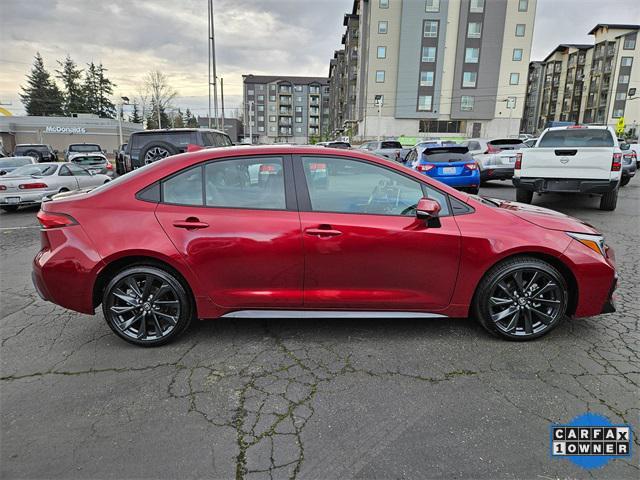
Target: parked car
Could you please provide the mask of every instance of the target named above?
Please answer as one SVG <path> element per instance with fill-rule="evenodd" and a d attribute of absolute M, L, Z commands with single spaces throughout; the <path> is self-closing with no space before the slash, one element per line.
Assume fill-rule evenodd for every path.
<path fill-rule="evenodd" d="M 105 320 L 118 337 L 137 345 L 152 346 L 169 342 L 186 329 L 193 318 L 244 317 L 463 317 L 472 314 L 489 332 L 507 339 L 528 340 L 548 333 L 568 315 L 582 317 L 615 311 L 612 296 L 617 281 L 612 252 L 595 227 L 551 210 L 465 194 L 389 160 L 363 152 L 309 147 L 262 146 L 204 150 L 162 160 L 86 193 L 70 194 L 43 203 L 38 219 L 42 227 L 42 246 L 33 263 L 33 281 L 42 298 L 76 311 L 92 315 L 101 303 Z M 269 172 L 262 182 L 249 171 Z M 314 172 L 325 171 L 317 185 Z"/>
<path fill-rule="evenodd" d="M 23 166 L 32 164 L 37 163 L 33 157 L 27 156 L 22 156 L 18 157 L 4 157 L 0 158 L 0 176 L 5 175 L 11 172 L 17 168 Z"/>
<path fill-rule="evenodd" d="M 385 140 L 387 141 L 373 141 L 364 143 L 358 147 L 361 150 L 385 157 L 398 162 L 403 162 L 410 149 L 408 148 L 404 148 L 399 141 Z"/>
<path fill-rule="evenodd" d="M 417 149 L 412 149 L 408 156 L 416 157 L 412 162 L 412 168 L 421 173 L 455 188 L 475 194 L 479 193 L 480 179 L 477 163 L 469 153 L 467 147 L 461 146 L 428 146 L 422 152 L 421 156 L 417 157 Z"/>
<path fill-rule="evenodd" d="M 635 154 L 637 168 L 640 169 L 640 144 L 638 144 L 636 139 L 635 143 L 629 143 L 630 149 L 629 147 L 629 152 L 633 154 Z"/>
<path fill-rule="evenodd" d="M 623 187 L 627 185 L 630 181 L 636 174 L 638 168 L 637 165 L 637 155 L 635 151 L 631 150 L 629 144 L 625 144 L 620 147 L 622 151 L 622 168 L 621 181 L 620 186 Z"/>
<path fill-rule="evenodd" d="M 70 161 L 72 156 L 76 154 L 87 153 L 96 153 L 103 154 L 105 153 L 99 144 L 87 143 L 79 143 L 77 144 L 70 144 L 65 151 L 65 161 Z"/>
<path fill-rule="evenodd" d="M 219 147 L 226 147 L 234 145 L 229 136 L 221 131 L 211 129 L 189 128 L 181 128 L 177 129 L 149 130 L 135 132 L 130 135 L 124 156 L 125 171 L 127 172 L 169 156 L 200 148 Z"/>
<path fill-rule="evenodd" d="M 119 149 L 115 151 L 115 158 L 116 172 L 118 175 L 122 175 L 127 172 L 125 170 L 124 157 L 127 145 L 127 143 L 123 143 L 125 144 L 120 145 Z"/>
<path fill-rule="evenodd" d="M 500 138 L 492 140 L 474 139 L 470 139 L 460 143 L 467 147 L 472 155 L 479 164 L 481 181 L 484 182 L 491 180 L 504 180 L 513 178 L 514 167 L 516 158 L 516 150 L 527 148 L 525 143 L 521 139 L 515 138 Z"/>
<path fill-rule="evenodd" d="M 54 162 L 58 161 L 58 156 L 57 158 L 58 151 L 53 149 L 50 145 L 44 144 L 19 144 L 15 147 L 13 155 L 16 156 L 29 156 L 34 158 L 38 162 Z"/>
<path fill-rule="evenodd" d="M 104 184 L 110 180 L 109 176 L 98 174 L 92 174 L 86 169 L 73 163 L 53 162 L 47 162 L 28 165 L 17 168 L 12 172 L 0 177 L 0 208 L 7 212 L 15 212 L 20 207 L 40 204 L 44 198 L 58 193 L 88 188 Z"/>
<path fill-rule="evenodd" d="M 567 127 L 555 127 L 544 130 L 540 137 L 536 148 L 520 150 L 517 155 L 513 182 L 516 188 L 516 195 L 518 202 L 531 203 L 534 193 L 559 192 L 601 194 L 600 209 L 610 211 L 616 208 L 622 168 L 622 152 L 619 147 L 613 128 L 605 126 L 569 126 Z"/>
<path fill-rule="evenodd" d="M 422 158 L 422 153 L 428 148 L 442 146 L 453 146 L 457 145 L 456 142 L 447 140 L 426 140 L 417 143 L 414 147 L 410 148 L 407 154 L 405 155 L 404 162 L 408 167 L 413 168 L 415 161 Z"/>
<path fill-rule="evenodd" d="M 329 148 L 335 148 L 350 149 L 352 145 L 348 142 L 340 141 L 328 141 L 326 142 L 319 142 L 315 145 L 320 146 L 321 146 Z"/>
<path fill-rule="evenodd" d="M 529 148 L 535 147 L 536 144 L 538 139 L 537 137 L 533 138 L 530 138 L 523 141 L 524 144 Z"/>
<path fill-rule="evenodd" d="M 99 174 L 106 175 L 110 177 L 114 177 L 114 168 L 111 162 L 106 158 L 105 154 L 93 152 L 94 153 L 78 153 L 71 155 L 71 162 L 85 168 L 94 174 Z"/>

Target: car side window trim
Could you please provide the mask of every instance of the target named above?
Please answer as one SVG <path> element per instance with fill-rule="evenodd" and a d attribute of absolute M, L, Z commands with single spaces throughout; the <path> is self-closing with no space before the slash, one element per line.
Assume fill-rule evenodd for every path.
<path fill-rule="evenodd" d="M 195 165 L 190 166 L 173 173 L 145 187 L 136 193 L 136 198 L 156 183 L 160 184 L 160 197 L 158 203 L 193 208 L 245 210 L 272 211 L 298 211 L 298 203 L 296 197 L 296 189 L 293 178 L 291 160 L 291 155 L 283 155 L 276 154 L 272 155 L 261 155 L 249 156 L 227 157 L 216 159 L 205 160 Z M 206 205 L 206 167 L 208 164 L 228 161 L 241 160 L 257 160 L 277 157 L 282 159 L 285 196 L 285 209 L 225 206 Z M 187 171 L 196 168 L 201 168 L 202 188 L 202 205 L 196 205 L 173 203 L 165 201 L 164 196 L 164 184 L 172 178 L 181 174 Z"/>
<path fill-rule="evenodd" d="M 387 216 L 394 217 L 411 218 L 406 215 L 371 213 L 326 211 L 314 210 L 311 203 L 309 190 L 305 173 L 302 161 L 302 157 L 332 158 L 355 161 L 367 164 L 373 163 L 363 159 L 352 157 L 315 154 L 305 154 L 303 155 L 297 154 L 292 156 L 293 171 L 294 175 L 298 206 L 300 212 L 321 213 L 345 215 Z M 440 217 L 443 218 L 453 216 L 451 206 L 450 195 L 442 191 L 403 172 L 399 171 L 387 166 L 375 163 L 374 165 L 402 176 L 419 184 L 425 197 L 427 197 L 427 188 L 431 188 L 444 196 L 447 200 L 447 204 L 449 213 Z"/>

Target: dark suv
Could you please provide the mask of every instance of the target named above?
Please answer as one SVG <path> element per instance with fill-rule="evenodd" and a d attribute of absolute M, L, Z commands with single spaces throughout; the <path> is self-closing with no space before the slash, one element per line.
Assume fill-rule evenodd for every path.
<path fill-rule="evenodd" d="M 58 161 L 57 155 L 58 151 L 53 149 L 50 145 L 44 144 L 18 144 L 15 148 L 13 156 L 28 156 L 34 158 L 38 162 L 53 162 Z"/>
<path fill-rule="evenodd" d="M 130 135 L 124 156 L 124 167 L 127 172 L 153 162 L 172 155 L 201 148 L 233 146 L 233 142 L 227 134 L 218 130 L 189 128 L 150 130 L 135 132 Z"/>

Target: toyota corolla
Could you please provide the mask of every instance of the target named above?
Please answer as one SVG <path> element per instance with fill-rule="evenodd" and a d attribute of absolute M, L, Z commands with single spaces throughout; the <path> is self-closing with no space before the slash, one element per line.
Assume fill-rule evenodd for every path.
<path fill-rule="evenodd" d="M 566 317 L 584 317 L 614 311 L 612 295 L 617 281 L 613 253 L 599 232 L 579 220 L 542 208 L 468 195 L 391 161 L 359 151 L 294 146 L 214 148 L 166 158 L 85 193 L 67 195 L 44 203 L 38 215 L 42 228 L 42 248 L 34 259 L 33 278 L 37 291 L 45 299 L 78 312 L 93 314 L 99 305 L 110 328 L 125 341 L 144 346 L 160 345 L 176 338 L 193 320 L 226 317 L 474 317 L 491 333 L 507 339 L 528 340 L 547 334 Z"/>

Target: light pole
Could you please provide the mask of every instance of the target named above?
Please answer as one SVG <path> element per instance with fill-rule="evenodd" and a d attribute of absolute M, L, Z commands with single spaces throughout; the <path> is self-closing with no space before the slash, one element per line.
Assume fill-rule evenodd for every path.
<path fill-rule="evenodd" d="M 118 105 L 118 115 L 119 137 L 119 142 L 118 149 L 123 143 L 122 120 L 123 108 L 124 104 L 129 105 L 129 99 L 128 97 L 122 96 Z"/>
<path fill-rule="evenodd" d="M 509 109 L 509 121 L 507 133 L 507 137 L 510 137 L 511 126 L 513 110 L 516 108 L 516 97 L 508 97 L 505 99 L 500 100 L 500 102 L 506 102 L 506 108 Z"/>
<path fill-rule="evenodd" d="M 377 107 L 378 111 L 378 124 L 377 141 L 381 141 L 381 132 L 382 128 L 381 121 L 381 109 L 383 105 L 383 96 L 381 95 L 375 95 L 374 99 L 374 103 Z"/>
<path fill-rule="evenodd" d="M 249 101 L 248 103 L 249 109 L 249 128 L 250 144 L 253 144 L 252 129 L 252 125 L 253 121 L 252 117 L 253 111 L 252 113 L 253 107 L 253 101 Z"/>

